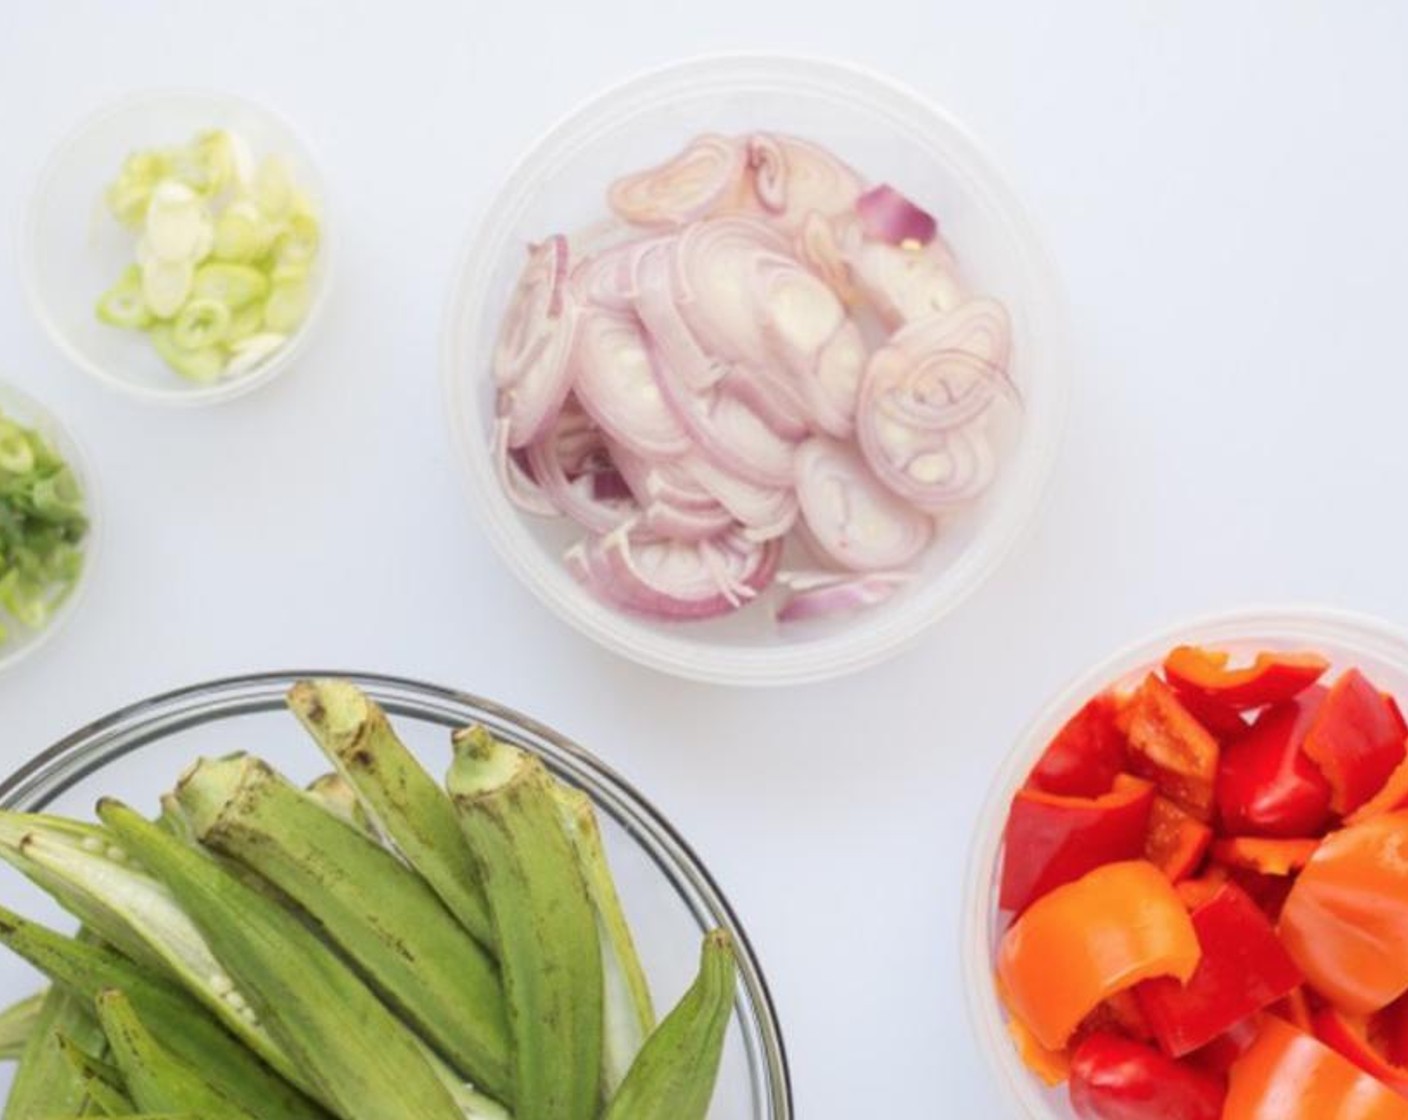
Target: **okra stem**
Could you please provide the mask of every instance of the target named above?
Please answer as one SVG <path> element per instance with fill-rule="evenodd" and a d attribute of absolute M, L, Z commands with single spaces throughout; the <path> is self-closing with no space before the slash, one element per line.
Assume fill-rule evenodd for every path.
<path fill-rule="evenodd" d="M 552 777 L 535 757 L 493 739 L 483 728 L 474 728 L 454 736 L 456 759 L 447 782 L 464 832 L 478 862 L 489 900 L 514 1045 L 515 1109 L 524 1120 L 595 1120 L 601 1101 L 603 990 L 601 948 L 587 887 L 552 791 Z"/>
<path fill-rule="evenodd" d="M 319 777 L 307 786 L 306 793 L 327 811 L 341 819 L 380 844 L 383 840 L 380 831 L 367 808 L 359 798 L 355 789 L 341 774 L 334 772 Z"/>

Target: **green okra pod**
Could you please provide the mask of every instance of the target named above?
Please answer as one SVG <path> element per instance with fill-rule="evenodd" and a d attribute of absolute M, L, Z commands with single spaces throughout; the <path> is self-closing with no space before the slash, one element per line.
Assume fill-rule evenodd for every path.
<path fill-rule="evenodd" d="M 4 1112 L 4 1120 L 47 1120 L 51 1116 L 82 1113 L 89 1101 L 86 1085 L 64 1055 L 60 1039 L 71 1039 L 82 1045 L 96 1050 L 104 1045 L 103 1035 L 88 1003 L 56 986 L 48 991 L 37 1023 L 18 1065 Z"/>
<path fill-rule="evenodd" d="M 622 1085 L 610 1102 L 602 1120 L 705 1120 L 714 1093 L 727 1030 L 733 1014 L 736 985 L 736 961 L 730 936 L 718 929 L 705 937 L 698 978 L 646 1042 Z"/>
<path fill-rule="evenodd" d="M 448 909 L 484 946 L 494 949 L 492 928 L 475 858 L 457 824 L 455 811 L 444 791 L 398 738 L 380 707 L 353 685 L 336 679 L 298 682 L 286 698 L 290 708 L 365 805 L 379 830 L 441 898 Z"/>
<path fill-rule="evenodd" d="M 135 1110 L 135 1105 L 127 1094 L 121 1071 L 89 1053 L 66 1035 L 60 1034 L 56 1039 L 58 1049 L 75 1077 L 83 1084 L 86 1101 L 84 1111 L 90 1115 L 127 1116 Z"/>
<path fill-rule="evenodd" d="M 126 1093 L 138 1109 L 150 1112 L 192 1112 L 212 1120 L 259 1120 L 258 1114 L 243 1108 L 207 1079 L 199 1068 L 182 1060 L 160 1044 L 146 1027 L 126 996 L 114 989 L 99 995 L 95 1005 L 115 1065 L 121 1074 Z"/>
<path fill-rule="evenodd" d="M 553 793 L 553 781 L 539 759 L 493 739 L 482 727 L 455 735 L 455 759 L 448 782 L 463 830 L 479 864 L 492 915 L 514 1046 L 515 1112 L 526 1120 L 594 1120 L 601 1104 L 603 997 L 602 961 L 597 926 L 584 879 Z"/>
<path fill-rule="evenodd" d="M 44 973 L 53 983 L 91 1007 L 101 992 L 110 989 L 122 990 L 157 1039 L 179 1057 L 202 1068 L 207 1076 L 247 1108 L 261 1112 L 266 1120 L 328 1120 L 325 1112 L 271 1069 L 229 1032 L 193 997 L 161 976 L 151 974 L 108 947 L 61 935 L 0 907 L 0 943 Z M 228 995 L 235 995 L 232 983 Z"/>
<path fill-rule="evenodd" d="M 319 776 L 306 787 L 306 794 L 326 810 L 351 825 L 381 845 L 384 839 L 370 813 L 352 785 L 339 773 L 334 772 Z"/>
<path fill-rule="evenodd" d="M 426 882 L 355 826 L 335 816 L 255 757 L 236 756 L 220 760 L 205 760 L 189 771 L 176 792 L 184 813 L 201 843 L 264 877 L 298 905 L 416 1031 L 478 1088 L 501 1100 L 511 1100 L 510 1044 L 503 993 L 496 965 L 479 943 L 455 920 Z"/>
<path fill-rule="evenodd" d="M 177 840 L 118 802 L 107 800 L 99 804 L 99 815 L 114 833 L 168 887 L 204 933 L 257 1014 L 343 1120 L 382 1120 L 404 1116 L 424 1120 L 461 1120 L 459 1110 L 412 1035 L 345 962 L 296 917 L 198 851 Z"/>
<path fill-rule="evenodd" d="M 0 1061 L 16 1061 L 22 1056 L 30 1038 L 39 1024 L 47 996 L 47 991 L 42 991 L 12 1005 L 0 1013 Z"/>
<path fill-rule="evenodd" d="M 596 916 L 603 957 L 604 993 L 604 1088 L 608 1097 L 616 1091 L 656 1023 L 652 996 L 606 855 L 597 817 L 589 795 L 556 782 L 553 789 L 577 855 Z"/>

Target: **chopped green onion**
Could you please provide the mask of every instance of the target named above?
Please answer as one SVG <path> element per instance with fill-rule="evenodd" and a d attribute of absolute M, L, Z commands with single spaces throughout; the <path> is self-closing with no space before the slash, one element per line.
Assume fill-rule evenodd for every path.
<path fill-rule="evenodd" d="M 248 265 L 225 263 L 208 263 L 196 270 L 191 294 L 196 298 L 216 300 L 235 310 L 265 298 L 270 287 L 268 278 L 256 268 Z"/>
<path fill-rule="evenodd" d="M 214 299 L 206 298 L 195 298 L 186 303 L 174 321 L 172 329 L 173 341 L 183 349 L 192 350 L 217 345 L 226 340 L 232 316 L 229 306 Z"/>

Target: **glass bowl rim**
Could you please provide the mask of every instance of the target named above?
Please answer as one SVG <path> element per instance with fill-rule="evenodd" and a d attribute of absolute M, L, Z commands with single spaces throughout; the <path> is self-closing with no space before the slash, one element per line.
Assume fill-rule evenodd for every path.
<path fill-rule="evenodd" d="M 534 750 L 552 770 L 578 783 L 652 861 L 700 923 L 723 926 L 736 941 L 741 986 L 747 997 L 740 1005 L 748 1067 L 767 1120 L 792 1120 L 794 1111 L 790 1069 L 773 998 L 752 945 L 733 908 L 700 858 L 657 808 L 617 772 L 579 744 L 542 723 L 511 708 L 464 691 L 406 677 L 346 670 L 278 670 L 219 678 L 157 694 L 119 708 L 74 730 L 0 780 L 0 809 L 36 810 L 105 766 L 175 732 L 234 717 L 283 710 L 286 691 L 298 680 L 333 677 L 351 682 L 371 695 L 394 718 L 399 714 L 452 728 L 476 720 Z"/>

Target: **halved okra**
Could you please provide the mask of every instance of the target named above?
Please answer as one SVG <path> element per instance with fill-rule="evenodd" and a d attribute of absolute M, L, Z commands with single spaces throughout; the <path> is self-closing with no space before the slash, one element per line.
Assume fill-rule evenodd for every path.
<path fill-rule="evenodd" d="M 237 756 L 203 761 L 186 773 L 177 791 L 178 800 L 197 837 L 206 846 L 261 875 L 297 903 L 411 1026 L 475 1085 L 500 1100 L 510 1101 L 512 1089 L 508 1027 L 498 970 L 486 951 L 453 917 L 423 879 L 353 825 L 336 816 L 252 756 Z"/>
<path fill-rule="evenodd" d="M 539 759 L 493 739 L 483 728 L 471 728 L 454 736 L 455 760 L 447 782 L 464 832 L 479 865 L 493 921 L 514 1046 L 514 1092 L 516 1113 L 526 1120 L 595 1120 L 601 1104 L 604 981 L 597 925 L 587 886 L 553 792 L 553 780 Z"/>
<path fill-rule="evenodd" d="M 22 1055 L 39 1022 L 48 995 L 47 991 L 40 991 L 34 995 L 13 1004 L 0 1013 L 0 1061 L 17 1061 Z"/>
<path fill-rule="evenodd" d="M 257 1014 L 343 1120 L 381 1120 L 402 1116 L 425 1120 L 461 1120 L 461 1112 L 409 1031 L 334 951 L 296 917 L 210 859 L 118 802 L 107 799 L 99 804 L 99 816 L 133 854 L 165 883 L 198 926 Z"/>
<path fill-rule="evenodd" d="M 596 916 L 603 957 L 604 993 L 604 1088 L 608 1097 L 617 1090 L 644 1042 L 656 1025 L 652 996 L 608 862 L 598 822 L 590 797 L 582 791 L 554 782 L 554 793 L 577 855 Z"/>
<path fill-rule="evenodd" d="M 110 948 L 59 934 L 0 907 L 0 943 L 44 973 L 55 984 L 91 1008 L 101 991 L 121 989 L 158 1040 L 179 1057 L 202 1068 L 207 1076 L 246 1108 L 260 1112 L 266 1120 L 327 1120 L 327 1113 L 262 1063 L 255 1053 L 226 1031 L 193 997 L 164 978 L 149 973 Z"/>
<path fill-rule="evenodd" d="M 62 1050 L 60 1038 L 70 1038 L 86 1048 L 99 1049 L 104 1045 L 103 1035 L 89 1004 L 56 986 L 47 994 L 37 1023 L 18 1065 L 4 1112 L 4 1120 L 46 1120 L 50 1117 L 82 1113 L 89 1099 L 85 1083 L 75 1072 Z"/>
<path fill-rule="evenodd" d="M 736 983 L 736 961 L 730 936 L 718 929 L 707 936 L 702 949 L 700 971 L 694 983 L 645 1044 L 625 1080 L 609 1104 L 602 1120 L 705 1120 L 714 1093 L 727 1029 L 733 1014 Z"/>
<path fill-rule="evenodd" d="M 244 1108 L 206 1078 L 198 1067 L 184 1061 L 160 1044 L 146 1027 L 126 996 L 114 989 L 99 995 L 95 1003 L 100 1023 L 107 1039 L 113 1063 L 120 1072 L 126 1092 L 138 1109 L 153 1112 L 188 1111 L 212 1120 L 259 1120 L 259 1115 Z"/>
<path fill-rule="evenodd" d="M 355 686 L 339 680 L 315 680 L 296 683 L 287 697 L 288 705 L 338 771 L 354 787 L 381 832 L 440 897 L 452 914 L 484 945 L 493 950 L 493 932 L 476 862 L 457 822 L 455 810 L 445 792 L 398 738 L 381 708 Z"/>

